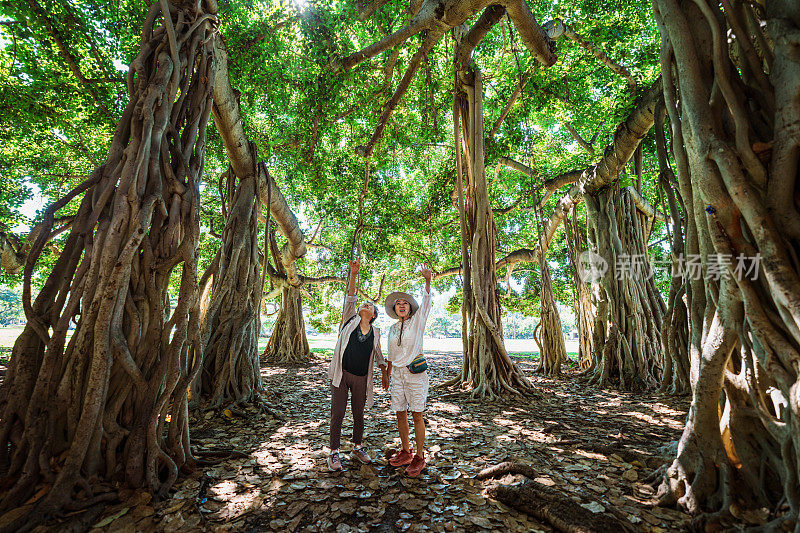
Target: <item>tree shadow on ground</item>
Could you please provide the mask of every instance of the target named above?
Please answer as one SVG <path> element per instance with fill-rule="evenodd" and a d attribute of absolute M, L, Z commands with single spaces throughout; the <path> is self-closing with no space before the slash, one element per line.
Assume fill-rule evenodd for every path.
<path fill-rule="evenodd" d="M 196 421 L 191 433 L 195 449 L 231 448 L 237 452 L 215 465 L 202 467 L 178 483 L 170 499 L 157 503 L 137 501 L 138 495 L 105 513 L 101 529 L 117 531 L 124 527 L 161 530 L 252 531 L 415 531 L 423 527 L 435 531 L 552 531 L 550 527 L 481 494 L 487 485 L 472 478 L 483 468 L 506 460 L 529 464 L 537 471 L 539 482 L 555 488 L 582 505 L 627 518 L 641 531 L 682 530 L 688 517 L 676 511 L 653 507 L 653 489 L 642 481 L 661 461 L 658 448 L 678 440 L 688 406 L 687 399 L 584 388 L 571 371 L 558 380 L 532 374 L 535 361 L 523 358 L 517 360 L 541 393 L 537 399 L 512 398 L 490 403 L 453 398 L 447 390 L 432 388 L 427 410 L 429 466 L 416 480 L 387 464 L 385 455 L 400 445 L 393 414 L 389 408 L 389 395 L 376 384 L 375 407 L 367 412 L 365 443 L 374 458 L 372 465 L 362 465 L 349 456 L 352 420 L 349 408 L 343 431 L 343 473 L 328 473 L 326 463 L 330 408 L 330 385 L 327 379 L 328 354 L 315 353 L 307 366 L 261 368 L 270 403 L 285 420 L 277 420 L 266 414 L 232 418 L 217 414 Z M 456 374 L 462 358 L 460 353 L 428 353 L 432 385 L 443 382 Z M 503 482 L 515 481 L 509 476 Z"/>

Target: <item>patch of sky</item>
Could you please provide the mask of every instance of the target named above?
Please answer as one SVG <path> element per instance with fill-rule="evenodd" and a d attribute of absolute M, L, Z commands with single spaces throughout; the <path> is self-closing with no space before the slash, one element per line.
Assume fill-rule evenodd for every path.
<path fill-rule="evenodd" d="M 27 233 L 30 229 L 30 224 L 37 215 L 37 213 L 44 210 L 47 206 L 47 201 L 41 193 L 41 189 L 34 182 L 29 182 L 25 185 L 30 189 L 31 194 L 22 205 L 19 210 L 22 215 L 28 220 L 28 223 L 22 223 L 11 229 L 15 233 Z"/>

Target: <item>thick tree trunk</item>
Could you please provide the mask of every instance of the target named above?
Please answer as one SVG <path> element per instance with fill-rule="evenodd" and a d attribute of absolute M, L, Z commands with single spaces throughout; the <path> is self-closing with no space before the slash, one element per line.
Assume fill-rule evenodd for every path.
<path fill-rule="evenodd" d="M 454 133 L 456 140 L 457 189 L 459 196 L 458 203 L 461 225 L 464 295 L 462 308 L 464 353 L 462 369 L 458 376 L 447 384 L 457 384 L 464 388 L 469 388 L 473 397 L 491 397 L 508 392 L 518 394 L 532 391 L 532 385 L 506 352 L 503 336 L 495 264 L 495 226 L 488 194 L 484 163 L 484 146 L 482 77 L 479 69 L 469 70 L 455 70 L 456 92 L 454 99 Z M 456 57 L 460 54 L 457 46 Z"/>
<path fill-rule="evenodd" d="M 302 310 L 301 291 L 297 288 L 287 285 L 281 289 L 281 306 L 272 333 L 264 352 L 264 358 L 269 362 L 281 364 L 298 364 L 307 362 L 311 355 L 305 329 L 305 325 Z"/>
<path fill-rule="evenodd" d="M 675 461 L 667 471 L 661 489 L 664 504 L 677 503 L 691 512 L 728 512 L 730 502 L 776 509 L 796 521 L 800 512 L 800 308 L 800 209 L 797 198 L 800 147 L 796 130 L 800 119 L 800 68 L 796 54 L 800 41 L 800 13 L 794 0 L 767 1 L 766 7 L 730 0 L 724 2 L 655 0 L 655 16 L 662 38 L 662 68 L 665 102 L 673 133 L 673 147 L 681 196 L 686 205 L 686 252 L 700 256 L 705 276 L 691 277 L 686 297 L 690 321 L 689 351 L 692 406 Z M 722 267 L 722 279 L 709 276 L 710 266 Z"/>
<path fill-rule="evenodd" d="M 47 210 L 45 227 L 34 245 L 25 268 L 24 302 L 28 323 L 15 344 L 9 371 L 0 393 L 0 463 L 5 491 L 0 508 L 1 513 L 22 505 L 41 489 L 46 494 L 24 512 L 0 518 L 6 531 L 29 529 L 61 510 L 77 510 L 109 498 L 116 482 L 166 495 L 181 470 L 193 464 L 189 446 L 187 398 L 188 387 L 199 366 L 190 353 L 200 351 L 197 267 L 199 182 L 203 171 L 206 127 L 212 104 L 215 13 L 184 4 L 169 4 L 163 0 L 149 9 L 138 54 L 128 73 L 129 102 L 116 129 L 108 157 L 86 182 Z M 33 306 L 30 302 L 32 269 L 52 228 L 56 211 L 81 192 L 85 192 L 64 249 Z M 169 298 L 174 269 L 179 268 L 177 299 Z M 65 339 L 72 319 L 78 324 L 69 342 Z"/>
<path fill-rule="evenodd" d="M 624 390 L 643 390 L 655 388 L 661 375 L 660 363 L 661 355 L 660 328 L 665 307 L 652 279 L 646 244 L 648 236 L 643 221 L 644 217 L 640 215 L 629 192 L 615 185 L 586 196 L 589 249 L 608 266 L 605 272 L 592 279 L 597 300 L 595 304 L 597 311 L 594 329 L 592 365 L 588 372 L 589 383 L 602 387 L 614 385 Z"/>
<path fill-rule="evenodd" d="M 194 382 L 195 395 L 209 402 L 209 407 L 215 408 L 234 403 L 251 402 L 257 399 L 261 384 L 258 342 L 260 327 L 260 306 L 263 290 L 263 277 L 259 259 L 258 219 L 260 202 L 257 197 L 257 174 L 251 174 L 240 180 L 230 172 L 221 178 L 228 181 L 229 200 L 226 223 L 222 236 L 222 245 L 213 264 L 213 272 L 209 280 L 212 284 L 210 301 L 204 310 L 201 325 L 201 335 L 204 345 L 202 369 Z"/>
<path fill-rule="evenodd" d="M 258 211 L 252 203 L 257 200 L 266 207 L 266 217 L 274 219 L 280 232 L 286 239 L 286 244 L 279 253 L 273 235 L 270 244 L 278 271 L 270 274 L 274 282 L 299 287 L 301 280 L 295 262 L 307 252 L 304 237 L 297 220 L 280 189 L 263 163 L 259 163 L 254 144 L 249 140 L 244 131 L 238 95 L 231 85 L 228 72 L 227 49 L 223 39 L 218 39 L 215 49 L 219 62 L 215 87 L 214 121 L 222 136 L 233 172 L 241 179 L 236 191 L 236 199 L 230 213 L 239 217 L 238 230 L 225 235 L 230 241 L 225 244 L 233 250 L 249 251 L 253 254 L 239 253 L 236 257 L 240 264 L 234 268 L 227 268 L 231 278 L 226 282 L 239 303 L 247 308 L 231 309 L 226 314 L 233 323 L 223 322 L 230 333 L 228 338 L 218 337 L 220 348 L 228 354 L 219 361 L 215 368 L 226 373 L 229 377 L 209 375 L 209 379 L 228 381 L 228 391 L 236 391 L 241 400 L 253 399 L 260 387 L 257 340 L 250 340 L 252 332 L 258 333 L 260 327 L 252 321 L 260 321 L 259 311 L 264 279 L 258 275 L 258 231 L 253 217 L 258 217 Z M 293 338 L 277 339 L 275 335 L 295 335 L 297 326 L 278 328 L 277 324 L 270 341 L 271 345 L 288 347 L 297 345 Z M 217 293 L 222 308 L 231 306 L 228 292 Z M 231 347 L 240 343 L 248 349 L 246 355 L 233 351 Z M 306 348 L 301 354 L 307 356 L 308 352 L 304 327 L 300 327 Z M 280 320 L 284 315 L 283 311 L 286 298 L 282 298 Z M 293 362 L 301 352 L 290 352 L 296 354 L 285 362 Z M 249 313 L 251 302 L 260 302 L 253 307 L 254 316 Z M 295 310 L 289 309 L 289 316 L 296 316 Z M 277 353 L 290 353 L 282 348 Z M 212 400 L 216 403 L 220 398 L 215 396 Z M 287 305 L 291 308 L 294 296 Z M 264 250 L 265 262 L 268 253 Z M 237 222 L 229 220 L 228 225 Z"/>
<path fill-rule="evenodd" d="M 594 310 L 592 302 L 591 284 L 581 276 L 579 265 L 582 255 L 586 250 L 585 239 L 577 220 L 577 206 L 572 209 L 571 218 L 565 215 L 565 231 L 570 251 L 570 265 L 573 274 L 576 323 L 579 337 L 579 366 L 581 370 L 586 370 L 591 366 L 592 356 L 592 343 L 594 328 Z"/>
<path fill-rule="evenodd" d="M 559 376 L 561 372 L 561 365 L 567 361 L 567 355 L 564 342 L 562 325 L 552 292 L 552 281 L 549 266 L 542 255 L 540 262 L 541 282 L 540 307 L 540 322 L 536 326 L 534 334 L 535 340 L 540 350 L 540 360 L 535 372 L 544 374 L 548 376 Z"/>

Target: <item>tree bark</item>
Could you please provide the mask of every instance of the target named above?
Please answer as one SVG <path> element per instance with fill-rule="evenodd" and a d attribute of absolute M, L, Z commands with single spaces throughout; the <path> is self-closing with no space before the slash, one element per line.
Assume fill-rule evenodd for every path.
<path fill-rule="evenodd" d="M 660 30 L 665 103 L 673 134 L 673 148 L 680 193 L 686 205 L 686 253 L 699 255 L 705 273 L 713 263 L 724 266 L 720 280 L 707 275 L 692 277 L 688 284 L 690 380 L 692 391 L 691 411 L 674 461 L 666 473 L 661 487 L 662 503 L 679 505 L 690 512 L 728 512 L 734 495 L 739 502 L 776 509 L 784 502 L 788 510 L 783 518 L 797 521 L 800 510 L 800 312 L 800 211 L 796 195 L 800 154 L 796 125 L 800 122 L 800 70 L 795 53 L 800 43 L 800 15 L 797 3 L 789 0 L 767 2 L 765 7 L 727 0 L 722 2 L 654 0 L 655 18 Z M 756 264 L 758 276 L 737 270 Z"/>
<path fill-rule="evenodd" d="M 523 394 L 532 390 L 532 385 L 509 356 L 504 346 L 495 264 L 495 225 L 488 192 L 484 163 L 484 145 L 482 75 L 476 67 L 461 68 L 456 64 L 455 76 L 454 119 L 454 133 L 456 141 L 456 152 L 458 207 L 460 214 L 464 284 L 464 295 L 462 307 L 464 356 L 461 373 L 445 385 L 456 384 L 468 389 L 473 397 L 491 398 L 504 393 Z M 455 58 L 462 53 L 456 46 Z"/>
<path fill-rule="evenodd" d="M 561 365 L 567 361 L 567 355 L 564 342 L 562 325 L 552 292 L 552 281 L 549 266 L 542 255 L 540 259 L 541 291 L 540 320 L 535 329 L 534 334 L 535 340 L 540 349 L 540 361 L 535 371 L 550 376 L 559 376 L 561 372 Z"/>
<path fill-rule="evenodd" d="M 565 228 L 570 254 L 570 264 L 573 278 L 576 324 L 579 337 L 579 366 L 581 370 L 586 370 L 591 366 L 592 356 L 592 341 L 594 333 L 594 309 L 592 303 L 591 285 L 580 274 L 579 265 L 582 255 L 586 250 L 584 233 L 579 225 L 576 213 L 578 207 L 574 207 L 570 217 L 565 217 Z"/>
<path fill-rule="evenodd" d="M 622 191 L 616 185 L 586 196 L 589 249 L 606 263 L 607 270 L 592 277 L 593 291 L 596 296 L 592 364 L 588 371 L 589 383 L 603 387 L 613 385 L 625 390 L 645 390 L 655 388 L 661 375 L 661 354 L 660 331 L 665 306 L 654 284 L 647 251 L 647 235 L 643 220 L 627 190 Z"/>
<path fill-rule="evenodd" d="M 213 406 L 227 402 L 254 399 L 260 390 L 259 358 L 257 336 L 260 329 L 260 303 L 262 299 L 264 279 L 258 272 L 258 228 L 254 218 L 259 216 L 257 203 L 264 205 L 267 211 L 267 220 L 274 219 L 280 232 L 286 239 L 286 244 L 279 252 L 273 238 L 270 243 L 279 275 L 272 274 L 270 278 L 281 286 L 299 287 L 303 282 L 295 262 L 306 254 L 304 236 L 297 220 L 280 189 L 263 163 L 259 163 L 255 147 L 244 131 L 238 94 L 231 86 L 227 63 L 227 49 L 224 41 L 220 38 L 215 46 L 219 62 L 215 92 L 214 120 L 224 142 L 233 173 L 241 179 L 235 190 L 236 197 L 230 209 L 232 218 L 227 221 L 223 250 L 238 250 L 232 257 L 238 262 L 225 270 L 230 280 L 217 275 L 215 283 L 223 283 L 229 288 L 212 293 L 212 303 L 208 309 L 227 309 L 217 321 L 225 326 L 227 333 L 223 335 L 215 330 L 218 326 L 210 324 L 204 335 L 213 335 L 219 349 L 225 351 L 216 363 L 209 362 L 209 374 L 204 379 L 225 383 L 223 390 L 230 391 L 222 396 L 215 393 L 211 398 Z M 279 349 L 278 354 L 293 353 L 285 362 L 292 362 L 298 357 L 308 357 L 308 352 L 304 326 L 298 330 L 296 326 L 275 328 L 273 335 L 290 335 L 302 338 L 269 339 L 271 344 L 282 346 L 305 345 L 305 351 L 289 352 Z M 284 312 L 284 305 L 291 307 L 295 296 L 299 301 L 299 291 L 289 299 L 282 297 L 280 320 Z M 234 351 L 232 346 L 240 346 L 245 352 Z M 210 371 L 212 364 L 216 364 L 214 373 Z M 296 310 L 287 311 L 293 317 Z M 224 372 L 225 378 L 215 372 Z M 264 273 L 270 269 L 265 264 Z M 258 302 L 251 310 L 252 302 Z"/>
<path fill-rule="evenodd" d="M 85 182 L 46 210 L 44 226 L 29 255 L 24 272 L 24 305 L 28 323 L 15 344 L 8 374 L 0 390 L 0 468 L 6 488 L 0 513 L 22 505 L 41 489 L 47 492 L 28 509 L 2 520 L 4 531 L 28 530 L 60 511 L 82 509 L 113 496 L 112 480 L 130 487 L 144 487 L 164 497 L 181 470 L 193 466 L 189 444 L 187 390 L 200 365 L 189 354 L 200 350 L 197 270 L 199 185 L 204 163 L 206 125 L 212 106 L 216 5 L 169 4 L 164 0 L 150 7 L 143 29 L 139 52 L 128 73 L 129 102 L 116 129 L 106 161 Z M 30 301 L 32 270 L 52 229 L 56 211 L 85 191 L 62 253 L 33 305 Z M 170 282 L 179 268 L 177 299 L 170 301 Z M 69 342 L 65 339 L 72 319 L 78 323 Z"/>
<path fill-rule="evenodd" d="M 228 182 L 227 189 L 234 194 L 228 198 L 227 217 L 218 256 L 212 264 L 212 271 L 203 276 L 211 285 L 210 302 L 202 314 L 201 335 L 204 347 L 202 369 L 195 380 L 193 388 L 195 394 L 207 401 L 210 408 L 256 401 L 262 388 L 258 344 L 260 329 L 260 307 L 263 291 L 263 277 L 259 259 L 258 220 L 260 203 L 256 196 L 257 176 L 254 172 L 240 180 L 229 171 L 223 178 Z"/>

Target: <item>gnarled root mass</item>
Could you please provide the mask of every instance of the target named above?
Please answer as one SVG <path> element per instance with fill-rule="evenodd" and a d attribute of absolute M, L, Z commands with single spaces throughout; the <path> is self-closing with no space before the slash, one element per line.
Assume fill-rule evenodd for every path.
<path fill-rule="evenodd" d="M 213 54 L 216 20 L 214 9 L 203 4 L 171 4 L 164 0 L 149 8 L 137 57 L 128 73 L 129 102 L 116 129 L 107 159 L 86 181 L 45 212 L 46 226 L 33 246 L 25 268 L 24 303 L 28 323 L 15 344 L 8 374 L 0 392 L 0 470 L 3 474 L 0 509 L 3 531 L 26 530 L 62 511 L 77 511 L 109 498 L 112 482 L 146 488 L 163 497 L 176 479 L 180 470 L 193 464 L 189 446 L 187 390 L 198 367 L 190 352 L 200 350 L 197 268 L 199 183 L 204 165 L 206 124 L 212 107 Z M 56 211 L 85 191 L 63 252 L 34 303 L 30 303 L 32 269 L 51 231 Z M 176 268 L 180 269 L 177 298 L 170 298 L 170 281 Z M 40 490 L 45 493 L 25 511 L 17 510 Z M 77 322 L 72 338 L 66 339 L 71 321 Z"/>
<path fill-rule="evenodd" d="M 593 318 L 593 308 L 591 296 L 591 285 L 582 277 L 578 266 L 582 255 L 586 250 L 585 239 L 577 220 L 577 210 L 574 206 L 571 210 L 571 216 L 564 216 L 565 232 L 570 252 L 570 265 L 574 282 L 575 313 L 579 339 L 579 350 L 578 357 L 580 370 L 586 370 L 591 366 L 592 356 L 592 343 L 594 323 Z"/>
<path fill-rule="evenodd" d="M 797 198 L 800 151 L 796 125 L 800 124 L 800 65 L 797 61 L 800 34 L 797 1 L 781 0 L 755 5 L 734 0 L 685 2 L 654 0 L 654 17 L 661 33 L 662 70 L 665 106 L 674 138 L 672 144 L 681 197 L 686 205 L 686 252 L 701 258 L 702 273 L 688 276 L 686 300 L 689 313 L 689 376 L 693 394 L 690 414 L 672 466 L 667 469 L 661 490 L 663 504 L 678 504 L 692 513 L 725 513 L 742 506 L 767 507 L 775 520 L 797 521 L 800 516 L 800 265 L 800 208 Z"/>
<path fill-rule="evenodd" d="M 595 320 L 592 364 L 587 372 L 590 384 L 605 387 L 613 384 L 624 390 L 641 390 L 654 388 L 659 384 L 661 352 L 660 330 L 665 306 L 651 276 L 646 246 L 648 236 L 644 222 L 629 194 L 615 185 L 586 196 L 588 235 L 590 249 L 605 262 L 594 277 L 597 314 Z"/>
<path fill-rule="evenodd" d="M 464 355 L 462 369 L 458 376 L 442 386 L 457 385 L 468 390 L 473 398 L 491 398 L 503 394 L 531 394 L 534 387 L 507 353 L 504 345 L 495 264 L 495 225 L 488 194 L 484 163 L 484 141 L 481 73 L 477 68 L 468 72 L 459 70 L 456 74 L 456 94 L 454 102 L 454 130 L 456 142 L 457 186 L 461 233 L 463 272 L 464 276 L 462 314 Z"/>
<path fill-rule="evenodd" d="M 564 341 L 561 321 L 555 303 L 552 290 L 552 282 L 549 266 L 544 259 L 544 254 L 540 254 L 541 289 L 540 302 L 541 300 L 540 320 L 535 329 L 534 334 L 535 340 L 540 349 L 540 362 L 535 371 L 550 376 L 557 376 L 561 374 L 561 365 L 567 361 L 567 355 Z"/>
<path fill-rule="evenodd" d="M 194 393 L 209 402 L 209 407 L 214 408 L 256 400 L 262 388 L 261 383 L 258 341 L 260 330 L 260 306 L 263 289 L 263 281 L 259 259 L 258 218 L 260 201 L 257 196 L 257 168 L 253 164 L 253 173 L 240 180 L 231 172 L 226 173 L 230 202 L 226 211 L 227 217 L 222 237 L 222 246 L 213 264 L 213 274 L 205 276 L 212 284 L 210 302 L 204 311 L 201 327 L 204 350 L 202 368 L 194 383 Z"/>
<path fill-rule="evenodd" d="M 636 531 L 632 525 L 606 513 L 595 513 L 553 488 L 542 484 L 532 479 L 527 479 L 520 484 L 493 486 L 486 491 L 488 495 L 514 508 L 549 524 L 559 531 L 567 533 L 596 533 Z M 518 474 L 531 478 L 535 477 L 535 471 L 528 465 L 516 463 L 501 463 L 480 472 L 475 478 L 481 480 L 500 477 L 510 474 Z"/>
<path fill-rule="evenodd" d="M 281 306 L 273 330 L 263 355 L 266 362 L 288 365 L 307 363 L 311 356 L 310 349 L 307 339 L 302 311 L 301 293 L 299 289 L 287 284 L 281 290 Z"/>

